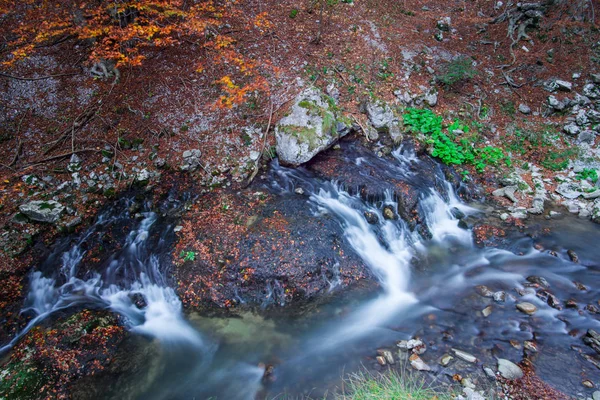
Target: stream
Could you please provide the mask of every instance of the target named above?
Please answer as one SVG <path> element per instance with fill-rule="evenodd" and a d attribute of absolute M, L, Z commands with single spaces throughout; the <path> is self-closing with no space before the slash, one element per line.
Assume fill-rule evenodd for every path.
<path fill-rule="evenodd" d="M 489 217 L 483 204 L 463 202 L 456 193 L 466 189 L 447 182 L 440 167 L 432 169 L 410 149 L 400 147 L 385 159 L 362 153 L 344 160 L 356 168 L 368 165 L 419 189 L 418 212 L 423 223 L 419 230 L 395 214 L 400 205 L 391 190 L 383 190 L 376 198 L 366 198 L 344 182 L 327 180 L 304 168 L 290 169 L 273 162 L 266 180 L 255 183 L 284 203 L 302 195 L 313 219 L 335 219 L 343 231 L 343 238 L 378 281 L 378 288 L 370 292 L 342 290 L 336 277 L 329 279 L 328 299 L 303 313 L 275 314 L 242 305 L 234 317 L 212 317 L 193 312 L 186 315 L 170 279 L 177 218 L 168 216 L 183 204 L 172 195 L 160 205 L 145 204 L 136 219 L 128 210 L 132 199 L 123 198 L 99 215 L 94 225 L 76 237 L 65 238 L 55 245 L 53 254 L 31 273 L 29 290 L 22 309 L 33 319 L 3 350 L 8 350 L 30 329 L 52 315 L 83 307 L 108 309 L 122 316 L 138 345 L 150 349 L 137 355 L 125 354 L 121 357 L 135 357 L 142 366 L 119 376 L 102 376 L 86 381 L 86 387 L 78 390 L 79 398 L 201 399 L 248 399 L 306 395 L 318 398 L 338 387 L 345 373 L 378 367 L 373 359 L 378 348 L 389 348 L 397 355 L 396 341 L 419 336 L 428 346 L 422 357 L 440 379 L 450 382 L 454 372 L 481 370 L 481 365 L 496 367 L 496 356 L 519 362 L 522 358 L 524 341 L 534 341 L 539 351 L 530 357 L 540 378 L 570 395 L 591 394 L 581 385 L 582 377 L 600 383 L 600 371 L 584 355 L 597 356 L 580 339 L 589 328 L 600 330 L 599 316 L 584 307 L 598 304 L 600 297 L 599 225 L 567 216 L 558 220 L 532 219 L 525 223 L 539 228 L 540 235 L 530 235 L 509 227 L 500 247 L 476 247 L 472 225 Z M 122 233 L 111 238 L 120 244 L 94 268 L 82 264 L 85 253 L 109 231 Z M 480 362 L 474 366 L 457 361 L 444 368 L 437 361 L 454 347 L 475 355 Z M 539 297 L 527 277 L 543 277 L 550 291 L 563 303 L 560 311 Z M 525 300 L 539 309 L 531 316 L 518 311 L 514 305 Z M 504 300 L 481 296 L 481 284 L 494 293 L 505 292 Z M 566 251 L 572 250 L 579 256 L 579 263 L 572 262 Z M 263 379 L 265 365 L 274 366 L 267 379 Z M 492 314 L 485 318 L 481 311 L 490 305 Z M 566 307 L 567 300 L 573 300 L 575 307 Z M 267 293 L 279 289 L 269 286 Z"/>

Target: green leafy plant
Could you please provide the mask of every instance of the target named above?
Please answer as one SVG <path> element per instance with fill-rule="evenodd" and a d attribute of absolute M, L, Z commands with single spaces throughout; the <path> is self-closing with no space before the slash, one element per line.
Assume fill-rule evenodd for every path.
<path fill-rule="evenodd" d="M 298 15 L 299 11 L 300 10 L 293 8 L 290 12 L 289 17 L 293 19 Z"/>
<path fill-rule="evenodd" d="M 578 155 L 579 151 L 575 148 L 567 148 L 569 149 L 548 152 L 544 159 L 542 160 L 541 165 L 545 168 L 549 169 L 553 171 L 557 171 L 564 170 L 569 164 L 569 160 L 574 157 Z"/>
<path fill-rule="evenodd" d="M 589 179 L 592 183 L 596 183 L 598 180 L 598 175 L 597 170 L 588 168 L 586 168 L 576 174 L 576 178 L 579 180 L 584 180 Z"/>
<path fill-rule="evenodd" d="M 190 261 L 194 261 L 196 256 L 196 253 L 193 251 L 181 251 L 180 256 L 183 260 L 185 262 Z"/>
<path fill-rule="evenodd" d="M 471 58 L 466 56 L 459 56 L 446 64 L 443 68 L 440 74 L 436 77 L 439 82 L 447 86 L 452 86 L 460 82 L 464 82 L 472 78 L 477 75 L 477 71 L 473 66 L 473 62 Z"/>

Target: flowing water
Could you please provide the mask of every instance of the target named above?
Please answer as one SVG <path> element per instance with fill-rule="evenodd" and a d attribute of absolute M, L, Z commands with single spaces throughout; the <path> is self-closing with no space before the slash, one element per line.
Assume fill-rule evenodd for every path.
<path fill-rule="evenodd" d="M 109 309 L 123 316 L 132 331 L 157 340 L 162 351 L 140 358 L 148 366 L 128 375 L 89 397 L 161 399 L 197 398 L 251 399 L 288 393 L 320 396 L 338 384 L 343 374 L 363 366 L 372 367 L 374 351 L 382 345 L 393 349 L 396 340 L 419 336 L 429 345 L 422 358 L 443 376 L 455 373 L 455 367 L 441 368 L 436 361 L 453 347 L 473 353 L 484 365 L 495 366 L 495 356 L 521 361 L 523 341 L 534 340 L 540 351 L 532 357 L 539 376 L 571 395 L 583 393 L 582 376 L 600 383 L 600 371 L 581 355 L 594 353 L 582 343 L 581 336 L 589 328 L 600 329 L 599 317 L 583 309 L 588 304 L 599 305 L 600 267 L 595 242 L 600 229 L 589 222 L 567 218 L 550 223 L 541 219 L 530 224 L 552 228 L 550 233 L 533 238 L 515 230 L 504 238 L 503 249 L 475 247 L 472 231 L 454 215 L 473 221 L 487 217 L 475 204 L 464 205 L 439 168 L 423 177 L 426 165 L 408 149 L 398 149 L 386 160 L 364 154 L 347 160 L 355 166 L 378 168 L 383 176 L 392 176 L 420 189 L 418 208 L 428 235 L 400 218 L 386 219 L 385 208 L 398 209 L 398 199 L 387 189 L 377 198 L 367 200 L 343 183 L 320 179 L 304 169 L 289 169 L 273 164 L 267 188 L 283 202 L 296 195 L 295 189 L 302 188 L 314 218 L 334 218 L 343 229 L 344 238 L 377 279 L 381 289 L 369 294 L 338 293 L 339 281 L 330 280 L 330 301 L 303 315 L 286 318 L 248 311 L 233 318 L 212 318 L 200 315 L 183 316 L 181 303 L 168 281 L 171 249 L 174 239 L 173 224 L 155 212 L 147 211 L 131 226 L 126 201 L 101 215 L 93 226 L 73 242 L 57 246 L 56 253 L 34 272 L 23 310 L 34 316 L 28 326 L 5 349 L 13 345 L 27 330 L 55 312 L 78 306 Z M 82 260 L 90 244 L 115 224 L 128 230 L 121 247 L 93 271 L 82 271 Z M 539 275 L 547 280 L 552 292 L 563 301 L 574 299 L 579 307 L 556 310 L 540 299 L 525 278 Z M 503 303 L 476 294 L 477 285 L 508 293 Z M 533 317 L 516 311 L 516 302 L 529 301 L 539 308 Z M 578 252 L 580 263 L 572 263 L 566 254 L 569 249 Z M 274 365 L 274 371 L 263 381 L 264 364 Z M 480 311 L 491 305 L 493 314 L 486 318 Z M 580 282 L 588 287 L 584 291 L 572 282 Z"/>

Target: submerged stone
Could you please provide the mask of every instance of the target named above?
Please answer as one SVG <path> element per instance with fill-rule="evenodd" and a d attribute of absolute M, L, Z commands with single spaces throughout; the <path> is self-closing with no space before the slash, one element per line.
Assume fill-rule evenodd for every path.
<path fill-rule="evenodd" d="M 501 375 L 506 379 L 510 380 L 514 380 L 522 378 L 524 374 L 520 367 L 512 362 L 508 360 L 499 358 L 498 361 L 498 369 Z"/>

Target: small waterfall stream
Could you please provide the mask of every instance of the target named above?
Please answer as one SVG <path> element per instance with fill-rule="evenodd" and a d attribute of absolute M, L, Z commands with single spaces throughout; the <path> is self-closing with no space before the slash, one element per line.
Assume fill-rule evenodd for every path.
<path fill-rule="evenodd" d="M 397 179 L 418 189 L 419 225 L 415 227 L 395 213 L 404 206 L 390 189 L 384 189 L 376 198 L 362 195 L 360 191 L 341 182 L 325 180 L 302 168 L 288 169 L 273 162 L 267 186 L 283 203 L 301 189 L 314 218 L 332 218 L 342 228 L 344 239 L 376 278 L 381 290 L 361 300 L 337 299 L 319 309 L 320 316 L 277 321 L 274 329 L 266 320 L 259 323 L 272 334 L 247 345 L 220 343 L 219 333 L 203 323 L 186 321 L 177 293 L 169 285 L 170 254 L 174 238 L 173 227 L 147 206 L 136 220 L 127 211 L 127 200 L 101 214 L 95 224 L 70 243 L 57 247 L 55 253 L 31 274 L 29 291 L 22 312 L 32 315 L 30 323 L 1 350 L 8 350 L 31 328 L 54 313 L 73 307 L 89 307 L 109 309 L 121 315 L 131 331 L 160 340 L 167 355 L 163 371 L 147 386 L 135 389 L 133 397 L 151 399 L 206 398 L 217 395 L 221 398 L 250 400 L 265 391 L 261 381 L 264 368 L 256 366 L 266 359 L 277 359 L 276 380 L 269 388 L 271 395 L 312 385 L 327 385 L 339 379 L 346 366 L 357 369 L 366 352 L 416 333 L 434 338 L 451 331 L 456 345 L 467 350 L 501 348 L 518 361 L 516 353 L 506 343 L 510 339 L 544 341 L 550 349 L 564 349 L 573 344 L 568 332 L 574 329 L 600 328 L 600 322 L 570 309 L 559 311 L 550 307 L 523 284 L 527 275 L 542 275 L 558 290 L 589 304 L 599 292 L 596 288 L 581 293 L 573 288 L 572 281 L 585 279 L 600 269 L 578 244 L 586 244 L 589 238 L 571 245 L 581 252 L 584 264 L 570 263 L 565 256 L 553 257 L 546 252 L 534 249 L 531 238 L 517 236 L 507 249 L 475 248 L 473 234 L 456 215 L 479 218 L 481 213 L 463 203 L 440 169 L 431 160 L 423 161 L 409 148 L 400 147 L 385 159 L 363 154 L 345 161 L 362 173 L 364 166 L 378 171 L 381 175 L 367 178 L 373 182 Z M 540 308 L 534 320 L 514 311 L 515 297 L 507 296 L 506 305 L 472 297 L 476 285 L 485 285 L 508 292 L 516 288 L 525 292 L 520 301 L 528 301 Z M 121 245 L 99 265 L 92 269 L 84 263 L 89 251 L 108 230 L 116 226 L 125 232 Z M 480 310 L 488 304 L 494 305 L 494 315 L 482 320 L 469 310 Z M 265 287 L 267 297 L 284 290 L 277 280 Z M 339 274 L 328 280 L 329 291 L 335 293 L 340 279 Z M 557 238 L 547 245 L 567 253 Z M 272 337 L 285 338 L 279 348 L 268 342 Z M 538 364 L 551 371 L 550 361 L 542 358 Z M 423 321 L 426 315 L 436 317 L 438 325 Z M 571 376 L 560 383 L 571 384 Z M 582 365 L 588 375 L 594 372 Z M 395 212 L 392 218 L 385 209 Z"/>

